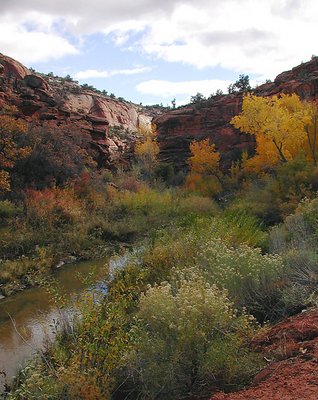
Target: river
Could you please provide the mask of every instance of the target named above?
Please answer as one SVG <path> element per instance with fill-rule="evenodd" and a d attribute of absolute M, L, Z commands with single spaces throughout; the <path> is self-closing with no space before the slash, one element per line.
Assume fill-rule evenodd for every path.
<path fill-rule="evenodd" d="M 41 348 L 48 338 L 54 338 L 54 323 L 58 318 L 59 314 L 50 297 L 45 289 L 40 287 L 35 287 L 18 293 L 0 301 L 0 394 L 3 389 L 5 381 L 5 375 L 8 383 L 19 369 L 25 365 L 26 361 L 33 357 L 37 350 Z M 92 270 L 102 271 L 105 261 L 83 262 L 77 264 L 67 265 L 57 270 L 54 276 L 62 291 L 70 301 L 73 295 L 77 296 L 87 288 L 88 284 L 83 282 L 83 279 L 78 276 L 80 274 L 84 277 L 88 275 Z"/>

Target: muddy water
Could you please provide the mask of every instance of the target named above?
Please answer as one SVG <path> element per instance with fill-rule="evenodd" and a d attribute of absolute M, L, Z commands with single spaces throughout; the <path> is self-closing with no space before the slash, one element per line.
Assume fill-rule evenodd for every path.
<path fill-rule="evenodd" d="M 32 288 L 0 301 L 0 393 L 4 386 L 5 378 L 1 371 L 5 372 L 7 381 L 10 381 L 20 367 L 35 354 L 36 350 L 41 348 L 47 339 L 54 337 L 55 325 L 54 321 L 58 320 L 58 312 L 52 303 L 46 291 L 42 288 Z M 104 261 L 86 262 L 62 267 L 55 275 L 63 293 L 70 299 L 84 291 L 87 286 L 78 275 L 87 276 L 93 269 L 103 271 Z"/>

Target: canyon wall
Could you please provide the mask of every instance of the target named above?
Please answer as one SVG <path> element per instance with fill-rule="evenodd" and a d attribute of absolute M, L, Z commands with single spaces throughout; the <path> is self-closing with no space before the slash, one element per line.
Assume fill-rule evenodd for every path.
<path fill-rule="evenodd" d="M 92 139 L 92 146 L 97 150 L 99 166 L 110 166 L 120 159 L 124 159 L 131 151 L 131 147 L 134 143 L 135 135 L 139 128 L 147 126 L 151 123 L 152 115 L 142 107 L 132 103 L 116 99 L 100 94 L 93 90 L 83 88 L 73 81 L 32 72 L 20 63 L 7 56 L 0 54 L 0 107 L 13 106 L 17 108 L 19 117 L 30 123 L 41 125 L 57 126 L 62 129 L 67 126 L 75 130 L 89 132 Z"/>
<path fill-rule="evenodd" d="M 204 138 L 210 138 L 216 145 L 217 150 L 221 152 L 223 166 L 229 167 L 232 161 L 239 157 L 243 149 L 253 152 L 254 146 L 254 139 L 252 135 L 243 134 L 229 123 L 232 117 L 241 112 L 243 93 L 238 93 L 216 96 L 205 101 L 185 106 L 160 115 L 153 120 L 157 126 L 158 138 L 160 144 L 162 161 L 172 163 L 178 168 L 186 166 L 186 160 L 189 155 L 189 143 L 193 140 L 200 140 Z M 283 93 L 295 93 L 305 100 L 318 100 L 318 57 L 314 57 L 311 61 L 302 64 L 289 71 L 279 74 L 273 82 L 266 83 L 253 90 L 256 95 L 267 96 Z"/>
<path fill-rule="evenodd" d="M 0 54 L 0 107 L 16 105 L 20 117 L 31 123 L 63 127 L 67 126 L 90 133 L 93 147 L 98 151 L 98 165 L 111 167 L 120 161 L 128 161 L 139 128 L 147 126 L 153 121 L 157 127 L 161 161 L 174 164 L 177 169 L 184 167 L 189 154 L 189 143 L 195 139 L 210 138 L 222 156 L 222 166 L 229 167 L 233 161 L 240 157 L 242 150 L 246 149 L 252 154 L 254 147 L 254 137 L 237 131 L 230 123 L 230 119 L 241 111 L 243 94 L 236 93 L 211 97 L 207 100 L 169 111 L 147 108 L 125 101 L 121 101 L 80 86 L 76 82 L 33 72 L 15 60 Z M 253 90 L 256 95 L 267 96 L 282 93 L 296 93 L 304 100 L 318 100 L 318 57 L 313 57 L 311 61 L 302 64 L 289 71 L 279 74 L 273 82 L 266 83 Z"/>

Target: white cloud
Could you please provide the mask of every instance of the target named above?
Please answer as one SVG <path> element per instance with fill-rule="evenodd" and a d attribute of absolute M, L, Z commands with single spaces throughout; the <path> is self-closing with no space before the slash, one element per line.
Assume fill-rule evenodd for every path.
<path fill-rule="evenodd" d="M 78 50 L 66 39 L 60 34 L 56 32 L 52 29 L 53 19 L 48 16 L 41 16 L 36 13 L 30 13 L 22 20 L 17 20 L 13 21 L 9 18 L 4 16 L 0 17 L 0 48 L 2 52 L 26 64 L 60 58 L 66 55 L 73 54 L 77 54 Z"/>
<path fill-rule="evenodd" d="M 99 78 L 108 78 L 117 75 L 131 75 L 138 74 L 150 71 L 152 69 L 148 67 L 137 67 L 135 68 L 129 69 L 107 70 L 103 70 L 101 71 L 92 69 L 83 71 L 80 71 L 74 74 L 75 79 Z"/>
<path fill-rule="evenodd" d="M 0 45 L 3 51 L 25 62 L 26 59 L 39 60 L 76 53 L 76 49 L 64 36 L 65 31 L 79 39 L 83 36 L 98 32 L 111 36 L 117 46 L 127 46 L 144 54 L 171 62 L 185 63 L 200 68 L 219 66 L 240 73 L 257 74 L 272 79 L 277 73 L 290 68 L 318 52 L 316 41 L 318 34 L 318 0 L 202 0 L 195 2 L 191 0 L 162 0 L 158 3 L 151 0 L 118 0 L 114 1 L 96 0 L 60 0 L 50 1 L 28 0 L 0 0 Z M 24 26 L 31 20 L 35 29 L 29 32 Z M 36 25 L 35 18 L 31 18 L 30 11 L 38 16 Z M 138 40 L 132 34 L 138 32 Z M 128 42 L 133 39 L 133 43 Z"/>
<path fill-rule="evenodd" d="M 259 74 L 268 78 L 272 78 L 278 73 L 310 58 L 311 54 L 316 52 L 317 48 L 313 39 L 318 35 L 318 3 L 311 0 L 302 0 L 302 7 L 298 9 L 298 14 L 292 13 L 289 17 L 283 12 L 285 8 L 280 10 L 276 8 L 274 13 L 271 6 L 276 4 L 277 0 L 260 1 L 246 0 L 219 2 L 218 6 L 203 8 L 192 5 L 179 6 L 168 18 L 158 19 L 151 27 L 149 32 L 142 39 L 140 46 L 146 53 L 151 54 L 171 62 L 183 62 L 199 68 L 218 66 L 239 72 Z"/>
<path fill-rule="evenodd" d="M 136 86 L 137 91 L 143 94 L 153 95 L 160 96 L 164 98 L 171 98 L 177 95 L 188 95 L 189 97 L 196 94 L 198 92 L 202 93 L 203 95 L 207 97 L 214 93 L 220 88 L 225 94 L 227 92 L 227 88 L 232 81 L 225 80 L 204 80 L 184 81 L 176 82 L 164 80 L 150 80 L 142 82 Z"/>

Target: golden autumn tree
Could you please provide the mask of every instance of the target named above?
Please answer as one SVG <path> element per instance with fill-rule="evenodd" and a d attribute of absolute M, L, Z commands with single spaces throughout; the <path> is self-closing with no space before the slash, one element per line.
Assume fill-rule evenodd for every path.
<path fill-rule="evenodd" d="M 139 137 L 135 144 L 135 154 L 138 161 L 140 161 L 149 178 L 154 168 L 157 163 L 158 155 L 160 150 L 157 141 L 157 134 L 156 127 L 153 123 L 150 127 L 144 127 L 139 130 Z"/>
<path fill-rule="evenodd" d="M 316 103 L 307 102 L 303 104 L 302 119 L 304 126 L 306 134 L 308 150 L 308 155 L 311 160 L 316 167 L 317 165 L 317 159 L 318 143 L 317 139 L 318 133 L 318 107 Z"/>
<path fill-rule="evenodd" d="M 215 145 L 210 143 L 209 139 L 205 139 L 200 141 L 191 141 L 190 146 L 191 155 L 188 161 L 192 172 L 198 173 L 202 175 L 211 174 L 215 174 L 219 167 L 220 155 L 215 149 Z"/>
<path fill-rule="evenodd" d="M 10 176 L 9 172 L 14 166 L 17 161 L 27 156 L 30 151 L 29 147 L 25 146 L 21 143 L 21 139 L 26 135 L 26 124 L 22 121 L 15 118 L 13 114 L 16 110 L 12 108 L 4 110 L 2 114 L 0 114 L 0 192 L 10 191 Z"/>
<path fill-rule="evenodd" d="M 247 161 L 247 165 L 257 170 L 266 167 L 272 166 L 280 162 L 286 162 L 294 157 L 301 151 L 305 151 L 306 134 L 303 115 L 304 106 L 297 94 L 268 97 L 259 97 L 254 95 L 248 94 L 243 99 L 242 113 L 232 119 L 231 123 L 243 132 L 255 135 L 256 141 L 256 156 L 252 159 Z"/>
<path fill-rule="evenodd" d="M 200 141 L 192 141 L 190 145 L 191 156 L 189 157 L 188 162 L 190 168 L 190 172 L 187 177 L 186 182 L 186 186 L 191 190 L 199 192 L 206 195 L 213 195 L 219 192 L 221 188 L 219 173 L 219 167 L 220 155 L 216 150 L 214 144 L 210 143 L 209 139 L 205 139 Z"/>

